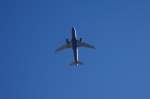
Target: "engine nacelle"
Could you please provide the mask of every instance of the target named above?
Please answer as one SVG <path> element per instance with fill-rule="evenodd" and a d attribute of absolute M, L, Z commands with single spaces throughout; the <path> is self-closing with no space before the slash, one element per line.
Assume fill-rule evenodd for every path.
<path fill-rule="evenodd" d="M 79 41 L 82 42 L 82 38 L 80 38 Z"/>
<path fill-rule="evenodd" d="M 66 39 L 66 43 L 69 44 L 70 43 L 69 39 Z"/>

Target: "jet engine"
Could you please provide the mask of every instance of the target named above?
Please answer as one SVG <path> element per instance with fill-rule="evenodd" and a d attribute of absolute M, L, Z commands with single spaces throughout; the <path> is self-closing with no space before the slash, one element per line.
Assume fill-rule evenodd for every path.
<path fill-rule="evenodd" d="M 82 42 L 82 38 L 80 38 L 79 41 Z"/>
<path fill-rule="evenodd" d="M 69 44 L 70 43 L 69 39 L 66 39 L 66 43 Z"/>

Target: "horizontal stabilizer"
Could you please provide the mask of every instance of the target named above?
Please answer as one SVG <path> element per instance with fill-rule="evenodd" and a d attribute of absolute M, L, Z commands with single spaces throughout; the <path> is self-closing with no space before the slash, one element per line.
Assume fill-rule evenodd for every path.
<path fill-rule="evenodd" d="M 78 62 L 73 62 L 69 65 L 79 65 L 80 63 L 80 65 L 84 64 L 80 61 L 76 61 Z"/>

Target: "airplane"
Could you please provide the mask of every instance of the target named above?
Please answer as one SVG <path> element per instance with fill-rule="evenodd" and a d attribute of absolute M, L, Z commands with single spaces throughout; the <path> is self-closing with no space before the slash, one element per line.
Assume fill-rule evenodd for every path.
<path fill-rule="evenodd" d="M 74 27 L 72 27 L 71 32 L 72 36 L 70 40 L 68 38 L 66 39 L 66 43 L 55 50 L 55 52 L 57 52 L 61 51 L 65 49 L 72 48 L 73 52 L 73 56 L 74 60 L 73 61 L 70 65 L 76 65 L 83 64 L 80 60 L 79 62 L 78 53 L 78 48 L 81 47 L 90 48 L 95 49 L 95 47 L 94 46 L 87 43 L 82 40 L 82 38 L 78 39 L 77 37 L 76 30 Z"/>

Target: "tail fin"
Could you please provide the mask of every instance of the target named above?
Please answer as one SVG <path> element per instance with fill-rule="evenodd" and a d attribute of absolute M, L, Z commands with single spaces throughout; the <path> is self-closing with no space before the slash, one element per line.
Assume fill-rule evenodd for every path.
<path fill-rule="evenodd" d="M 84 64 L 80 61 L 76 61 L 78 62 L 73 62 L 69 65 L 80 65 Z"/>

